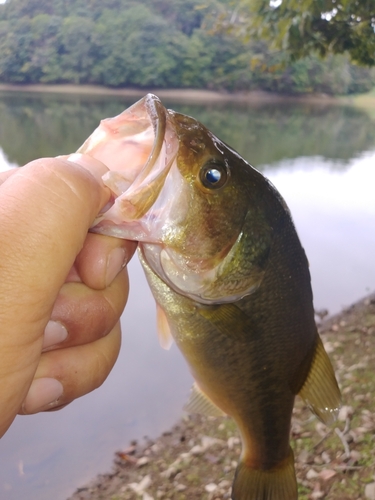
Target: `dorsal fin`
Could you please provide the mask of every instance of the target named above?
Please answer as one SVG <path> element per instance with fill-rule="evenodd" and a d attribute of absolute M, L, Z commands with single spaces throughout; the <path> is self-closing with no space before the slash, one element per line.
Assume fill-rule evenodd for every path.
<path fill-rule="evenodd" d="M 210 398 L 201 390 L 194 381 L 191 391 L 189 399 L 187 403 L 184 408 L 186 412 L 193 413 L 197 413 L 208 416 L 225 416 L 226 414 L 212 402 Z"/>
<path fill-rule="evenodd" d="M 156 302 L 157 320 L 157 331 L 160 344 L 163 349 L 169 350 L 173 342 L 173 337 L 171 331 L 170 325 L 169 324 L 165 313 L 161 306 Z"/>

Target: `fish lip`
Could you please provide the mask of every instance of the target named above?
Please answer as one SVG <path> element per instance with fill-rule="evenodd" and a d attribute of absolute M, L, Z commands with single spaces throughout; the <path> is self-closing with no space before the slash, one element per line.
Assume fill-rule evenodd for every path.
<path fill-rule="evenodd" d="M 154 143 L 148 159 L 144 167 L 138 176 L 134 180 L 140 179 L 140 177 L 143 181 L 154 165 L 161 151 L 165 135 L 166 127 L 166 111 L 160 99 L 156 95 L 149 93 L 144 97 L 146 110 L 147 110 L 152 125 L 154 130 Z"/>
<path fill-rule="evenodd" d="M 148 94 L 117 116 L 103 120 L 98 127 L 76 152 L 90 155 L 99 160 L 109 167 L 109 171 L 103 176 L 103 183 L 113 192 L 112 205 L 105 213 L 101 213 L 93 223 L 92 228 L 99 225 L 104 226 L 105 221 L 121 226 L 122 223 L 138 221 L 146 215 L 157 199 L 164 184 L 169 171 L 178 152 L 179 142 L 173 118 L 166 109 L 159 98 L 153 94 Z M 120 233 L 118 226 L 115 231 L 117 238 Z M 107 226 L 105 234 L 110 234 Z"/>
<path fill-rule="evenodd" d="M 115 202 L 122 214 L 123 221 L 134 221 L 140 219 L 147 214 L 158 198 L 161 191 L 164 185 L 168 174 L 178 153 L 179 141 L 172 118 L 157 97 L 151 94 L 146 97 L 145 105 L 154 129 L 154 142 L 153 147 L 147 161 L 144 166 L 135 178 L 129 187 Z"/>
<path fill-rule="evenodd" d="M 149 228 L 141 218 L 140 220 L 116 222 L 105 220 L 105 215 L 96 219 L 90 229 L 90 232 L 94 233 L 138 242 L 142 244 L 159 245 L 163 245 L 161 236 L 152 234 L 152 236 Z"/>

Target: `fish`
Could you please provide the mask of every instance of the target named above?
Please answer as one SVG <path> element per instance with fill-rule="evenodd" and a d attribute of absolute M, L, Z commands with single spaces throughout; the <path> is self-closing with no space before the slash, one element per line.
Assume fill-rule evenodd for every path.
<path fill-rule="evenodd" d="M 95 220 L 91 232 L 138 241 L 138 254 L 156 303 L 158 336 L 163 347 L 168 348 L 174 340 L 187 362 L 195 380 L 187 410 L 210 415 L 227 415 L 234 419 L 241 437 L 242 449 L 232 488 L 232 500 L 294 500 L 298 498 L 293 452 L 290 445 L 291 418 L 296 395 L 300 396 L 319 419 L 329 426 L 335 420 L 342 402 L 333 368 L 315 325 L 309 264 L 286 203 L 271 182 L 197 120 L 164 107 L 157 96 L 149 94 L 117 116 L 102 120 L 99 126 L 77 151 L 103 161 L 109 170 L 103 177 L 103 182 L 113 192 L 110 207 Z"/>

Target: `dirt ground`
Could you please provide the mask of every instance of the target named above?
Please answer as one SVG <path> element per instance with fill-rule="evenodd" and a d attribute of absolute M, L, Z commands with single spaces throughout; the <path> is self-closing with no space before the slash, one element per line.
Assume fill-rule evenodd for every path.
<path fill-rule="evenodd" d="M 291 442 L 294 452 L 300 500 L 330 499 L 335 500 L 375 500 L 375 405 L 374 396 L 375 374 L 375 295 L 372 295 L 322 323 L 319 327 L 326 349 L 333 361 L 343 398 L 343 405 L 336 424 L 330 429 L 315 419 L 298 397 L 294 411 L 291 433 Z M 142 447 L 136 443 L 130 443 L 128 448 L 116 452 L 111 472 L 97 477 L 90 484 L 80 487 L 69 500 L 167 500 L 219 500 L 230 499 L 231 486 L 241 447 L 236 427 L 229 418 L 217 418 L 192 415 L 184 418 L 168 433 Z"/>

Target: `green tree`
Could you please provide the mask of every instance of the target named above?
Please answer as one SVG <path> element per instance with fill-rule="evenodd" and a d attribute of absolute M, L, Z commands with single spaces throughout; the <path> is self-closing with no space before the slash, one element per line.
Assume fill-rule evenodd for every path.
<path fill-rule="evenodd" d="M 185 35 L 177 30 L 166 21 L 160 18 L 155 18 L 144 23 L 141 30 L 133 32 L 127 39 L 125 49 L 128 55 L 129 67 L 129 78 L 135 86 L 144 87 L 152 86 L 165 87 L 173 87 L 180 86 L 180 65 L 183 60 L 187 45 L 187 40 Z"/>
<path fill-rule="evenodd" d="M 152 22 L 154 15 L 145 5 L 133 5 L 127 9 L 118 12 L 107 9 L 103 10 L 100 17 L 96 21 L 92 37 L 94 51 L 96 56 L 94 65 L 92 69 L 92 80 L 102 84 L 116 87 L 132 84 L 131 79 L 133 60 L 133 55 L 128 45 L 128 38 L 135 32 L 139 32 L 145 23 Z"/>
<path fill-rule="evenodd" d="M 86 17 L 76 16 L 69 16 L 63 20 L 59 36 L 59 52 L 61 56 L 60 62 L 62 74 L 61 80 L 76 83 L 89 82 L 91 70 L 94 62 L 94 57 L 92 49 L 92 34 L 94 30 L 94 23 L 92 19 Z"/>
<path fill-rule="evenodd" d="M 27 17 L 23 17 L 16 22 L 12 21 L 8 22 L 4 21 L 0 21 L 0 78 L 6 81 L 21 82 L 28 81 L 27 73 L 28 69 L 28 64 L 32 56 L 32 39 L 30 21 Z"/>
<path fill-rule="evenodd" d="M 193 31 L 200 28 L 205 18 L 206 13 L 214 8 L 216 3 L 211 0 L 205 2 L 201 0 L 147 0 L 145 3 L 149 6 L 170 23 L 171 23 L 180 31 L 189 36 L 192 35 Z"/>
<path fill-rule="evenodd" d="M 42 14 L 38 14 L 30 20 L 30 30 L 32 40 L 30 50 L 30 56 L 28 60 L 24 65 L 23 70 L 27 75 L 27 79 L 32 83 L 54 81 L 60 78 L 61 70 L 59 66 L 58 55 L 57 37 L 61 27 L 62 21 L 60 17 L 54 15 Z"/>
<path fill-rule="evenodd" d="M 232 91 L 260 89 L 288 93 L 319 92 L 342 94 L 369 90 L 375 84 L 375 74 L 366 68 L 350 65 L 346 56 L 333 56 L 324 61 L 311 50 L 318 48 L 323 53 L 328 42 L 315 27 L 312 11 L 327 30 L 343 16 L 340 0 L 291 0 L 270 4 L 270 0 L 45 0 L 8 0 L 0 6 L 0 81 L 23 83 L 92 83 L 120 87 L 190 87 Z M 297 47 L 293 56 L 309 54 L 291 63 L 286 50 L 272 50 L 271 41 L 261 41 L 253 36 L 245 41 L 241 30 L 248 27 L 248 32 L 272 38 L 278 34 L 279 45 L 288 48 L 288 43 Z M 214 31 L 215 25 L 226 17 L 235 30 Z M 367 34 L 364 17 L 353 20 L 353 32 L 363 29 Z M 341 0 L 346 10 L 355 3 L 364 8 L 365 0 Z M 373 30 L 367 40 L 369 48 L 374 41 Z M 332 49 L 340 51 L 341 38 Z M 368 12 L 375 1 L 370 0 Z M 313 36 L 313 43 L 309 43 L 309 36 Z M 238 1 L 244 1 L 233 10 Z"/>
<path fill-rule="evenodd" d="M 241 8 L 238 16 L 231 16 L 239 20 L 248 36 L 260 38 L 269 40 L 276 48 L 288 51 L 293 59 L 304 57 L 314 52 L 318 52 L 321 56 L 325 56 L 329 53 L 341 54 L 347 52 L 354 61 L 360 64 L 370 66 L 375 65 L 375 0 L 242 0 Z"/>

